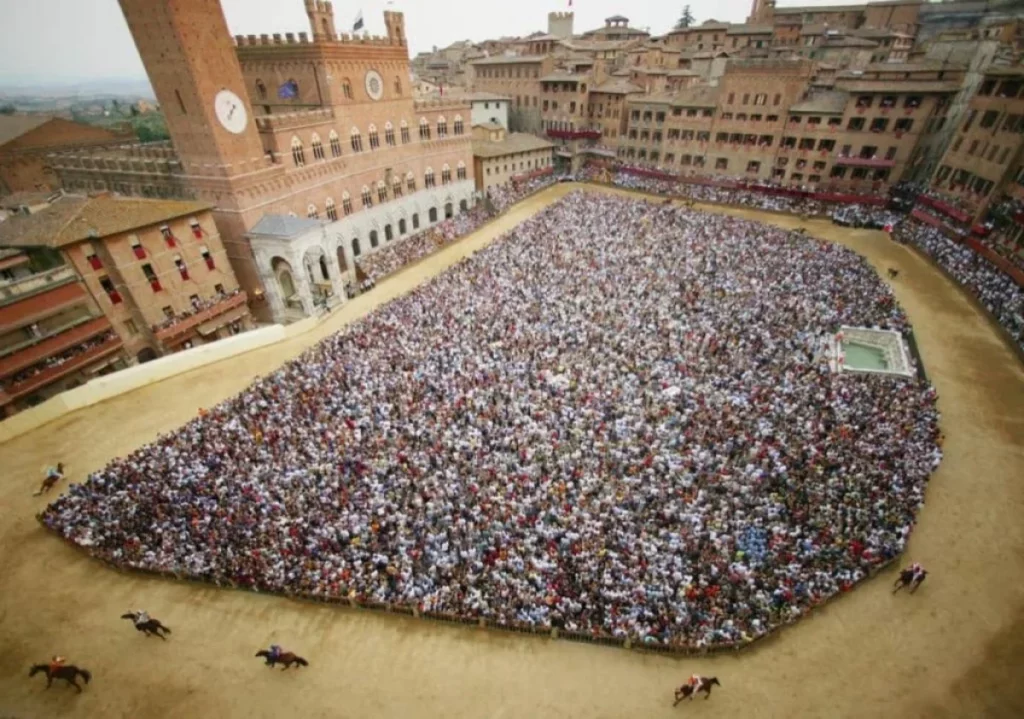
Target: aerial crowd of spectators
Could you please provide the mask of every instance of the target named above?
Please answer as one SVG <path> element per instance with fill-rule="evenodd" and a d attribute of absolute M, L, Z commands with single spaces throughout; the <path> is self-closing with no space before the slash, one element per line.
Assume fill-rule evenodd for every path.
<path fill-rule="evenodd" d="M 106 343 L 117 336 L 113 329 L 91 338 L 82 343 L 47 358 L 4 379 L 3 386 L 9 388 L 32 378 L 51 368 L 61 366 L 73 359 L 89 351 Z"/>
<path fill-rule="evenodd" d="M 572 193 L 443 274 L 325 340 L 239 394 L 74 485 L 41 515 L 45 525 L 92 553 L 121 566 L 167 571 L 259 589 L 385 602 L 510 624 L 560 628 L 660 645 L 713 648 L 751 641 L 850 587 L 903 549 L 940 453 L 934 390 L 916 379 L 832 373 L 822 347 L 842 324 L 908 331 L 907 320 L 886 286 L 863 258 L 840 246 L 736 218 L 620 197 Z"/>
<path fill-rule="evenodd" d="M 152 327 L 154 332 L 174 326 L 208 309 L 217 305 L 226 300 L 239 294 L 241 290 L 237 288 L 230 292 L 222 291 L 217 292 L 211 297 L 206 299 L 194 298 L 190 301 L 190 308 L 167 318 Z"/>
<path fill-rule="evenodd" d="M 876 206 L 856 204 L 852 205 L 843 205 L 835 207 L 830 214 L 833 223 L 846 227 L 876 229 L 892 228 L 905 217 L 902 213 L 892 211 Z"/>
<path fill-rule="evenodd" d="M 483 206 L 479 204 L 469 210 L 447 219 L 434 226 L 407 238 L 399 238 L 377 251 L 356 259 L 356 263 L 366 276 L 374 283 L 407 265 L 417 261 L 446 245 L 473 231 L 490 218 Z"/>
<path fill-rule="evenodd" d="M 447 219 L 435 226 L 407 238 L 401 238 L 378 251 L 356 259 L 357 264 L 366 276 L 361 291 L 371 288 L 377 281 L 455 241 L 472 232 L 491 218 L 484 204 L 479 202 L 475 207 Z M 491 189 L 489 193 L 495 212 L 500 214 L 519 201 L 556 181 L 552 174 Z"/>
<path fill-rule="evenodd" d="M 488 193 L 497 213 L 503 213 L 510 207 L 526 197 L 558 181 L 554 174 L 547 174 L 524 181 L 491 188 Z"/>
<path fill-rule="evenodd" d="M 1024 349 L 1024 290 L 1010 277 L 968 246 L 949 239 L 937 228 L 908 219 L 896 228 L 894 239 L 915 246 L 928 255 L 969 292 L 974 295 L 1010 335 L 1018 346 Z"/>

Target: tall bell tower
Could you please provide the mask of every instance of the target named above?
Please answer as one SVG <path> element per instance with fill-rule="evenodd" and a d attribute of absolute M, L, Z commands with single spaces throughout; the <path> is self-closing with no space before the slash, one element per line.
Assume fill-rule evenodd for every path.
<path fill-rule="evenodd" d="M 203 177 L 227 177 L 253 171 L 264 164 L 264 150 L 258 133 L 237 55 L 219 0 L 118 0 L 166 120 L 176 153 L 187 175 Z"/>

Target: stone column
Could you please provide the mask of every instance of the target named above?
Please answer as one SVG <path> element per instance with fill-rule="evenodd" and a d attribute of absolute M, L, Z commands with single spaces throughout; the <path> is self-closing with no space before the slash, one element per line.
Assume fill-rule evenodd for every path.
<path fill-rule="evenodd" d="M 293 280 L 296 284 L 296 288 L 306 317 L 313 316 L 314 312 L 314 303 L 308 274 L 304 265 L 301 259 L 298 265 L 299 269 L 298 273 L 293 270 Z"/>
<path fill-rule="evenodd" d="M 344 287 L 345 286 L 337 256 L 337 251 L 333 251 L 325 250 L 327 257 L 327 263 L 333 292 L 335 296 L 335 306 L 339 306 L 343 304 L 347 301 L 347 296 Z"/>

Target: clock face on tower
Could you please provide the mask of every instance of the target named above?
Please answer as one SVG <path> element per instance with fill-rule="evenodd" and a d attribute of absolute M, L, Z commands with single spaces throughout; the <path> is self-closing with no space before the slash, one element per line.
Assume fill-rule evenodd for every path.
<path fill-rule="evenodd" d="M 380 74 L 374 70 L 369 70 L 365 77 L 365 88 L 368 95 L 372 100 L 380 100 L 383 95 L 383 80 Z"/>
<path fill-rule="evenodd" d="M 214 105 L 215 112 L 219 121 L 225 129 L 234 134 L 240 134 L 246 129 L 248 117 L 244 102 L 234 93 L 228 90 L 222 90 L 215 96 Z"/>

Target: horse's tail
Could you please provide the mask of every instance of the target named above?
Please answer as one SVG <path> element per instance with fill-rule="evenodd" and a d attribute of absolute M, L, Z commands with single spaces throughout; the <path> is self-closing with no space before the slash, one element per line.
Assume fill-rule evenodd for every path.
<path fill-rule="evenodd" d="M 91 674 L 88 670 L 84 669 L 78 669 L 77 671 L 83 678 L 86 684 L 90 684 L 89 683 L 91 679 Z"/>
<path fill-rule="evenodd" d="M 309 666 L 309 664 L 304 658 L 296 656 L 296 663 L 300 666 Z"/>

